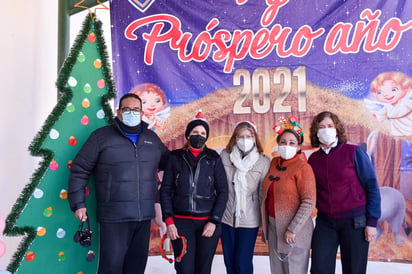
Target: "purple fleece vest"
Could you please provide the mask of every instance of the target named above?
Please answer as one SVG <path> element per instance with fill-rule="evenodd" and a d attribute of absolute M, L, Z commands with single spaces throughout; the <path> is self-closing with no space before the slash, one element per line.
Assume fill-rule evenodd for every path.
<path fill-rule="evenodd" d="M 317 208 L 319 213 L 327 215 L 330 218 L 338 219 L 356 216 L 366 212 L 366 194 L 357 176 L 354 161 L 354 157 L 357 146 L 344 143 L 327 155 L 320 150 L 311 155 L 308 162 L 312 167 L 316 178 L 317 196 Z"/>

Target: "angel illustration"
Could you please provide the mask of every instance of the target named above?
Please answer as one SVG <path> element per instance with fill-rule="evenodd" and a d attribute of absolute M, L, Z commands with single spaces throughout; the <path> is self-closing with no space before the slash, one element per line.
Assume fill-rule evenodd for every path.
<path fill-rule="evenodd" d="M 142 101 L 142 105 L 143 115 L 142 120 L 149 124 L 148 128 L 154 131 L 159 130 L 164 130 L 167 126 L 169 120 L 170 112 L 170 108 L 167 104 L 166 98 L 165 94 L 161 88 L 154 84 L 150 83 L 145 83 L 137 86 L 133 88 L 130 92 L 135 94 L 139 96 Z"/>
<path fill-rule="evenodd" d="M 159 130 L 164 130 L 167 126 L 170 114 L 170 108 L 167 104 L 166 95 L 160 87 L 151 83 L 144 83 L 133 88 L 130 92 L 135 94 L 141 97 L 143 114 L 142 120 L 148 123 L 148 128 L 154 131 Z M 155 203 L 155 217 L 151 222 L 159 227 L 160 237 L 163 237 L 167 230 L 166 224 L 162 221 L 162 212 L 160 204 L 160 197 L 157 197 Z M 157 171 L 158 190 L 160 188 L 163 176 L 163 171 Z M 166 252 L 170 250 L 170 239 L 167 238 L 164 244 Z"/>
<path fill-rule="evenodd" d="M 412 136 L 412 78 L 404 73 L 398 72 L 383 72 L 376 77 L 371 83 L 371 93 L 374 94 L 376 100 L 364 99 L 366 106 L 372 113 L 373 117 L 377 119 L 380 122 L 387 120 L 390 122 L 391 130 L 391 134 L 394 136 Z"/>

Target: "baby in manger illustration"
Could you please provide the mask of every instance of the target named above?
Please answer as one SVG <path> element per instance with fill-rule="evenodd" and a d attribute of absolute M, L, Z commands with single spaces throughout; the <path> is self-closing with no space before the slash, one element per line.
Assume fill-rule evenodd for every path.
<path fill-rule="evenodd" d="M 158 86 L 152 83 L 145 83 L 137 86 L 133 88 L 130 92 L 136 94 L 141 98 L 142 102 L 143 115 L 142 120 L 149 124 L 148 128 L 154 131 L 159 131 L 164 130 L 167 126 L 169 120 L 170 112 L 170 108 L 167 104 L 166 96 L 163 90 Z"/>
<path fill-rule="evenodd" d="M 367 108 L 371 111 L 373 116 L 380 122 L 387 120 L 389 120 L 391 128 L 391 136 L 412 136 L 412 77 L 400 72 L 382 72 L 370 83 L 371 91 L 375 96 L 376 100 L 364 99 Z"/>

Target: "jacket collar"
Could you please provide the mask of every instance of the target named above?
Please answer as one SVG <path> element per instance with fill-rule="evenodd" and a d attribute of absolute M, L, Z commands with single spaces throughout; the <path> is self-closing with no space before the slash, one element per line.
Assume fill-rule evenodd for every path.
<path fill-rule="evenodd" d="M 215 159 L 217 154 L 218 153 L 214 153 L 214 151 L 210 149 L 206 146 L 205 146 L 199 155 L 198 158 L 205 157 L 211 159 Z M 177 151 L 176 149 L 174 153 L 179 154 L 177 155 L 182 156 L 186 154 L 187 153 L 192 153 L 189 150 L 185 149 L 178 149 Z"/>
<path fill-rule="evenodd" d="M 278 159 L 280 167 L 287 166 L 289 166 L 295 163 L 303 160 L 306 161 L 306 155 L 302 152 L 301 152 L 291 159 L 287 160 L 285 160 L 279 157 L 279 159 Z"/>
<path fill-rule="evenodd" d="M 336 146 L 330 148 L 329 152 L 327 154 L 321 147 L 320 149 L 321 153 L 326 154 L 326 155 L 331 153 L 335 151 L 341 147 L 343 143 L 339 142 L 338 142 Z"/>

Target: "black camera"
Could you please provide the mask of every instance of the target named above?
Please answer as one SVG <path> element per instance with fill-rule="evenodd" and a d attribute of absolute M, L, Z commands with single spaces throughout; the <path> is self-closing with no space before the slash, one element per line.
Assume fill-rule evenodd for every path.
<path fill-rule="evenodd" d="M 80 221 L 82 222 L 79 224 L 78 232 L 77 230 L 74 236 L 73 235 L 74 242 L 79 243 L 83 246 L 85 247 L 89 247 L 91 244 L 92 236 L 92 232 L 88 215 L 86 221 L 84 222 Z M 86 222 L 87 223 L 87 227 L 83 230 L 83 227 L 85 222 Z"/>

